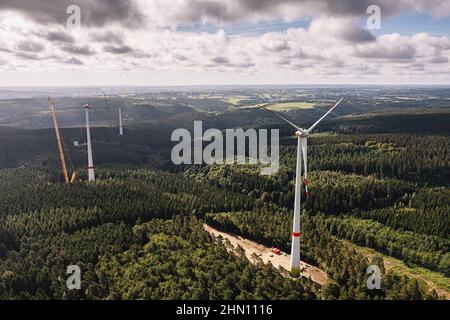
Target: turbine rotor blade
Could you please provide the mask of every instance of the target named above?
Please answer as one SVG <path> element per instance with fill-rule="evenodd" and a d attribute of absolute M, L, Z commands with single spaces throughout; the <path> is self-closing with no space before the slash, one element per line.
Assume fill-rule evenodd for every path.
<path fill-rule="evenodd" d="M 309 133 L 325 118 L 329 113 L 333 111 L 334 107 L 335 108 L 342 102 L 343 98 L 342 98 L 327 112 L 317 121 L 308 129 L 307 128 L 306 132 Z"/>
<path fill-rule="evenodd" d="M 287 123 L 293 127 L 298 130 L 302 133 L 305 133 L 305 131 L 306 130 L 302 129 L 284 117 L 277 113 L 271 110 L 266 108 L 266 107 L 261 108 L 273 114 L 281 119 L 285 122 Z"/>
<path fill-rule="evenodd" d="M 306 194 L 306 198 L 308 195 L 308 182 L 309 184 L 307 173 L 307 138 L 305 137 L 306 138 L 301 138 L 302 141 L 301 146 L 303 159 L 304 169 L 304 182 Z"/>

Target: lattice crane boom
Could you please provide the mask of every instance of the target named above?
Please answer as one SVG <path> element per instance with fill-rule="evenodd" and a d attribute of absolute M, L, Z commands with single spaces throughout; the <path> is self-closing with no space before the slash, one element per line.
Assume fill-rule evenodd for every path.
<path fill-rule="evenodd" d="M 50 104 L 50 108 L 53 122 L 53 126 L 54 126 L 57 143 L 61 165 L 62 171 L 64 177 L 65 183 L 69 183 L 74 181 L 75 179 L 76 173 L 72 174 L 72 178 L 70 181 L 69 178 L 66 163 L 63 146 L 62 140 L 57 121 L 55 105 L 54 101 L 50 96 L 48 99 Z"/>

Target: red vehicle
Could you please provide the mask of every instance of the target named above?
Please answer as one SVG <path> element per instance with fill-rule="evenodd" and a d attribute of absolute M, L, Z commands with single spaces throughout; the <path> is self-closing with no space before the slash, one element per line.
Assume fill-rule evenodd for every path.
<path fill-rule="evenodd" d="M 273 248 L 272 247 L 271 252 L 277 255 L 281 255 L 281 250 L 278 248 Z"/>

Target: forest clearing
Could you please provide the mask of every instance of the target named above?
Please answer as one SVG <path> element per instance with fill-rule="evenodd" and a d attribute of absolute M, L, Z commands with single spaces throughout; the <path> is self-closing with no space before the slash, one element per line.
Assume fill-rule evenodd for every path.
<path fill-rule="evenodd" d="M 240 236 L 236 236 L 228 233 L 222 232 L 206 224 L 202 224 L 207 232 L 216 237 L 220 236 L 224 239 L 227 239 L 236 249 L 239 245 L 243 249 L 248 260 L 254 263 L 257 261 L 254 255 L 256 255 L 266 264 L 271 263 L 276 269 L 283 268 L 286 273 L 289 269 L 290 255 L 282 251 L 279 255 L 273 253 L 270 248 L 256 242 L 244 238 Z M 324 285 L 328 279 L 327 274 L 322 270 L 316 267 L 302 261 L 301 264 L 302 276 L 309 278 L 314 282 L 320 285 Z"/>

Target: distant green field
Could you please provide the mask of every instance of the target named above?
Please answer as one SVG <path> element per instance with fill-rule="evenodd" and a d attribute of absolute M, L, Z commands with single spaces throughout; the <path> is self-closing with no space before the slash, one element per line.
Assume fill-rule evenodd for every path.
<path fill-rule="evenodd" d="M 245 96 L 234 96 L 236 97 L 232 97 L 224 100 L 227 102 L 234 105 L 238 105 L 242 100 L 245 100 L 249 98 Z"/>
<path fill-rule="evenodd" d="M 273 111 L 286 111 L 298 109 L 313 109 L 314 107 L 314 103 L 304 102 L 287 102 L 283 103 L 279 103 L 273 104 L 267 107 L 269 109 Z"/>

